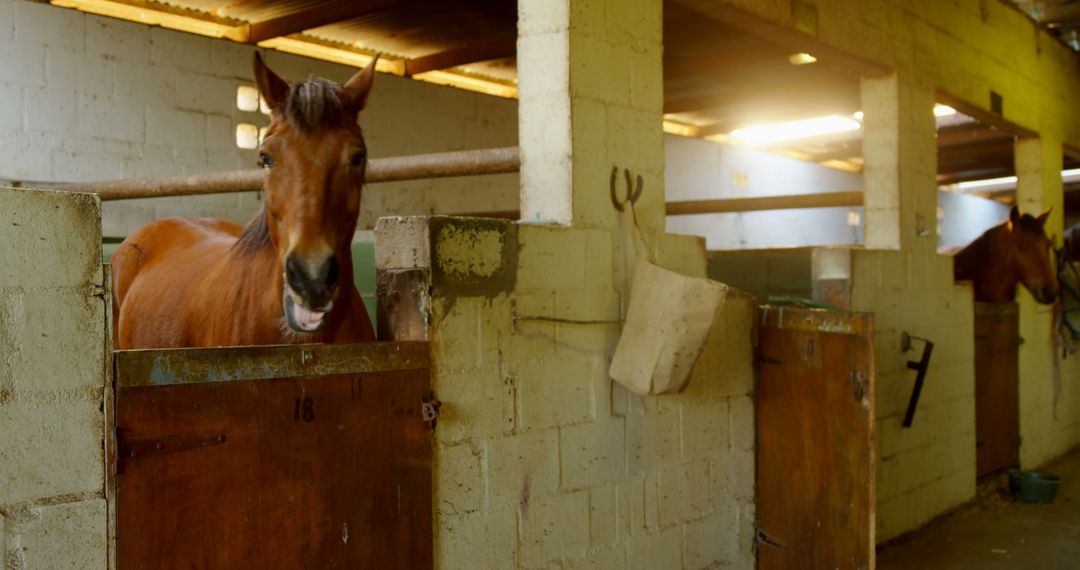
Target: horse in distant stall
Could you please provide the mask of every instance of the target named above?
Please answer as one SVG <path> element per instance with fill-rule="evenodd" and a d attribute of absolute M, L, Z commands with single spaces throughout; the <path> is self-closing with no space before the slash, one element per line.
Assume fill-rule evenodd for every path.
<path fill-rule="evenodd" d="M 264 207 L 246 227 L 225 220 L 172 218 L 151 222 L 124 240 L 113 256 L 115 345 L 117 349 L 226 346 L 321 342 L 336 343 L 374 341 L 375 334 L 354 282 L 350 249 L 359 213 L 368 152 L 356 117 L 363 108 L 373 82 L 376 59 L 342 85 L 314 76 L 292 85 L 271 71 L 257 53 L 254 62 L 255 81 L 272 111 L 268 131 L 260 147 L 260 164 L 268 171 L 263 189 Z"/>
<path fill-rule="evenodd" d="M 1054 303 L 1058 296 L 1059 286 L 1050 256 L 1052 244 L 1045 232 L 1044 227 L 1049 215 L 1049 209 L 1038 216 L 1021 214 L 1016 206 L 1011 209 L 1009 219 L 983 233 L 980 237 L 961 250 L 954 258 L 954 278 L 958 281 L 964 280 L 973 282 L 975 300 L 981 302 L 1014 302 L 1018 282 L 1023 285 L 1038 302 L 1044 304 Z"/>

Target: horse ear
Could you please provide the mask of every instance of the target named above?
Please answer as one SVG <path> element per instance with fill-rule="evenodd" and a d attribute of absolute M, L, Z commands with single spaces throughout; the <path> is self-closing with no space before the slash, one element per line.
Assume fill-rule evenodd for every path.
<path fill-rule="evenodd" d="M 1045 226 L 1046 223 L 1052 211 L 1052 207 L 1038 215 L 1036 219 L 1041 225 Z"/>
<path fill-rule="evenodd" d="M 1021 216 L 1020 212 L 1017 206 L 1014 205 L 1010 211 L 1010 217 L 1009 219 L 1011 226 L 1015 226 L 1020 223 Z"/>
<path fill-rule="evenodd" d="M 347 102 L 347 106 L 358 113 L 364 108 L 367 98 L 372 86 L 375 74 L 376 64 L 381 54 L 376 54 L 365 68 L 358 72 L 345 83 L 343 87 L 343 91 Z"/>
<path fill-rule="evenodd" d="M 270 69 L 265 63 L 260 54 L 257 51 L 254 56 L 253 68 L 255 80 L 261 94 L 266 101 L 269 107 L 276 112 L 280 104 L 284 103 L 287 97 L 290 86 L 288 82 L 283 79 Z"/>

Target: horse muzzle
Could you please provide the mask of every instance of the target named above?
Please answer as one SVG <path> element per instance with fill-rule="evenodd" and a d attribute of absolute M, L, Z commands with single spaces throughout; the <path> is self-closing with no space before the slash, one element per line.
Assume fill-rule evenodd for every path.
<path fill-rule="evenodd" d="M 287 284 L 284 289 L 282 303 L 286 321 L 290 328 L 298 332 L 307 333 L 317 332 L 323 328 L 326 322 L 328 313 L 333 309 L 333 300 L 329 301 L 317 310 L 307 309 L 302 302 L 297 302 L 296 295 Z"/>
<path fill-rule="evenodd" d="M 1058 293 L 1057 289 L 1049 287 L 1040 287 L 1033 291 L 1033 296 L 1039 303 L 1048 305 L 1054 303 L 1058 297 Z"/>
<path fill-rule="evenodd" d="M 332 255 L 321 258 L 305 259 L 297 255 L 289 254 L 285 260 L 283 307 L 289 327 L 299 332 L 315 332 L 321 329 L 329 312 L 332 308 L 340 273 L 337 257 Z"/>

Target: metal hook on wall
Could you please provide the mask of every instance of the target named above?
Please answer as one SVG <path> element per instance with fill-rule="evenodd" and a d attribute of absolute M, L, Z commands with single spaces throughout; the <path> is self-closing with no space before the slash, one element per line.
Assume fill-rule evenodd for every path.
<path fill-rule="evenodd" d="M 640 174 L 636 176 L 636 190 L 633 184 L 633 177 L 631 173 L 628 169 L 623 169 L 626 186 L 626 198 L 620 201 L 617 195 L 616 189 L 619 167 L 613 166 L 609 182 L 611 201 L 616 210 L 622 212 L 626 203 L 636 204 L 642 193 L 643 189 L 643 178 Z"/>

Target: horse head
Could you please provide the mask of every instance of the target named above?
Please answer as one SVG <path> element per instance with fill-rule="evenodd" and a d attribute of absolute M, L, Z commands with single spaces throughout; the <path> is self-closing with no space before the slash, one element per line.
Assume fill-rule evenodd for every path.
<path fill-rule="evenodd" d="M 1045 232 L 1044 227 L 1050 213 L 1050 209 L 1037 216 L 1021 214 L 1015 205 L 1010 212 L 1010 217 L 1007 223 L 1008 234 L 1007 243 L 1010 266 L 1017 280 L 1027 288 L 1038 302 L 1045 304 L 1053 303 L 1058 295 L 1059 285 L 1051 262 L 1050 253 L 1052 244 Z"/>
<path fill-rule="evenodd" d="M 320 330 L 333 308 L 344 283 L 352 287 L 350 248 L 359 213 L 368 152 L 356 117 L 363 108 L 372 85 L 377 57 L 343 85 L 313 76 L 300 83 L 289 83 L 268 68 L 257 53 L 254 63 L 255 80 L 271 111 L 271 121 L 259 149 L 259 162 L 267 171 L 264 186 L 264 213 L 260 214 L 265 232 L 275 248 L 283 280 L 281 300 L 286 322 L 295 331 L 308 333 Z"/>

